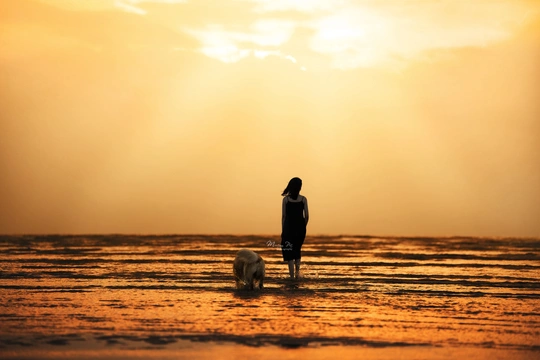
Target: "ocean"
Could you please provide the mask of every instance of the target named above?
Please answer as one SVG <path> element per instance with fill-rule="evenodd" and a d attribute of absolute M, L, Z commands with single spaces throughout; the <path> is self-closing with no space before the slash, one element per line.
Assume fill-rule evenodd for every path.
<path fill-rule="evenodd" d="M 540 240 L 515 238 L 326 236 L 308 236 L 303 247 L 302 280 L 289 280 L 287 265 L 282 262 L 279 236 L 192 235 L 31 235 L 25 236 L 0 236 L 0 359 L 115 358 L 236 358 L 253 355 L 259 358 L 337 358 L 444 358 L 469 357 L 491 359 L 540 359 Z M 259 291 L 235 290 L 232 268 L 235 253 L 243 247 L 260 253 L 266 264 L 265 288 Z"/>

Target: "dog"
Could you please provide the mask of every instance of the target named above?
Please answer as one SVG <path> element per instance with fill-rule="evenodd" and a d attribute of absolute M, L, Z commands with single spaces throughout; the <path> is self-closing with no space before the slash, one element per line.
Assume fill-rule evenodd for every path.
<path fill-rule="evenodd" d="M 235 279 L 237 289 L 262 289 L 265 275 L 265 264 L 260 255 L 249 249 L 242 249 L 237 252 L 233 265 L 233 272 Z"/>

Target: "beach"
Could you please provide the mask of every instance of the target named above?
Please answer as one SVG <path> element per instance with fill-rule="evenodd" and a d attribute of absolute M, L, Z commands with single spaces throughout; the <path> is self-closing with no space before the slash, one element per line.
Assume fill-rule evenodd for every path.
<path fill-rule="evenodd" d="M 458 358 L 493 359 L 537 359 L 540 355 L 540 240 L 531 238 L 308 236 L 303 249 L 302 280 L 290 280 L 281 258 L 278 236 L 189 235 L 27 235 L 0 237 L 0 355 L 6 359 L 90 359 L 153 358 L 220 359 L 254 357 L 265 359 L 283 358 L 448 359 Z M 235 290 L 231 264 L 237 250 L 248 247 L 260 254 L 266 262 L 265 288 L 259 291 Z"/>

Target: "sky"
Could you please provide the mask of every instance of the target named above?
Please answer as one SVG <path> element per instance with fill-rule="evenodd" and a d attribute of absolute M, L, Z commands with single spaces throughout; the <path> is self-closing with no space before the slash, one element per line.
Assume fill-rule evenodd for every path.
<path fill-rule="evenodd" d="M 218 0 L 16 0 L 0 2 L 0 232 L 4 234 L 63 233 L 128 233 L 279 234 L 281 230 L 281 194 L 291 177 L 301 177 L 310 208 L 308 234 L 363 235 L 540 237 L 540 9 L 540 1 L 531 0 Z"/>

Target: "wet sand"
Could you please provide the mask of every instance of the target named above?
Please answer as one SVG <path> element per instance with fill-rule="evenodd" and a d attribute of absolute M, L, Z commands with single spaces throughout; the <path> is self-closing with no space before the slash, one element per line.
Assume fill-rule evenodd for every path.
<path fill-rule="evenodd" d="M 311 359 L 342 358 L 393 359 L 451 359 L 459 357 L 481 359 L 537 359 L 540 355 L 540 259 L 538 239 L 325 237 L 308 237 L 304 248 L 303 271 L 305 278 L 298 281 L 288 280 L 286 266 L 282 263 L 278 238 L 262 236 L 34 236 L 0 237 L 0 320 L 0 353 L 2 358 L 80 358 L 165 358 L 208 359 L 253 356 L 263 359 L 307 357 Z M 233 288 L 232 263 L 235 252 L 242 247 L 253 249 L 265 258 L 267 277 L 263 291 L 238 291 Z"/>

